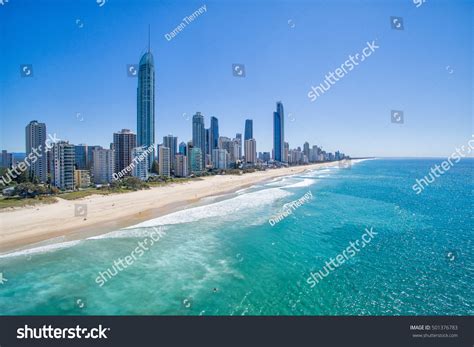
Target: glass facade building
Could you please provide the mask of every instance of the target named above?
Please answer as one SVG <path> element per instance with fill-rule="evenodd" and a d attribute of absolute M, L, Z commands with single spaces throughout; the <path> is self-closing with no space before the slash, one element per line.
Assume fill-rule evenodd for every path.
<path fill-rule="evenodd" d="M 138 75 L 137 100 L 137 147 L 145 147 L 147 148 L 155 144 L 155 78 L 154 61 L 153 56 L 149 49 L 140 59 Z M 148 163 L 150 169 L 155 155 L 154 150 L 149 153 Z"/>
<path fill-rule="evenodd" d="M 284 111 L 282 102 L 277 102 L 276 107 L 276 112 L 273 113 L 273 146 L 274 160 L 280 162 L 284 162 Z"/>

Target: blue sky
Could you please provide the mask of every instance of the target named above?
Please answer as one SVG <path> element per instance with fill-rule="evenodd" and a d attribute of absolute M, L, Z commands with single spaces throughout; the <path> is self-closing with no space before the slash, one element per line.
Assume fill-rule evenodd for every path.
<path fill-rule="evenodd" d="M 331 151 L 338 149 L 354 156 L 447 156 L 472 137 L 473 92 L 472 83 L 473 59 L 473 1 L 428 0 L 417 9 L 412 0 L 388 1 L 206 1 L 140 1 L 108 0 L 100 7 L 95 0 L 71 1 L 31 1 L 11 0 L 0 8 L 0 89 L 1 149 L 24 151 L 24 128 L 30 120 L 36 119 L 47 124 L 47 131 L 73 143 L 108 146 L 115 131 L 126 128 L 136 131 L 136 79 L 127 77 L 125 65 L 136 63 L 146 48 L 148 25 L 151 24 L 151 44 L 156 70 L 156 136 L 160 143 L 163 135 L 171 133 L 186 141 L 191 138 L 191 116 L 197 111 L 203 112 L 208 127 L 210 115 L 218 117 L 221 135 L 234 137 L 236 132 L 244 132 L 245 118 L 253 118 L 258 151 L 272 151 L 272 116 L 276 101 L 281 100 L 286 110 L 285 136 L 291 148 L 302 146 L 305 140 Z M 343 64 L 347 57 L 361 51 L 373 39 L 381 47 L 313 103 L 306 95 L 312 86 L 323 82 L 325 74 Z M 169 42 L 164 37 L 203 4 L 208 9 Z M 405 124 L 391 124 L 390 110 L 404 110 Z M 246 78 L 232 77 L 232 63 L 245 63 Z M 405 31 L 391 30 L 390 16 L 403 17 Z M 20 64 L 33 64 L 33 78 L 20 77 Z"/>

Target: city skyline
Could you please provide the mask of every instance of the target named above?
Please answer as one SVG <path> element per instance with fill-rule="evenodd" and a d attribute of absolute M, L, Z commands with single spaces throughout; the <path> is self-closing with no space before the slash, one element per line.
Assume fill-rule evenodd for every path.
<path fill-rule="evenodd" d="M 133 116 L 136 111 L 136 79 L 126 75 L 126 64 L 135 64 L 147 49 L 147 23 L 151 23 L 151 47 L 158 56 L 157 73 L 156 128 L 154 136 L 159 139 L 171 132 L 181 139 L 191 138 L 188 122 L 196 111 L 221 119 L 221 134 L 244 133 L 244 119 L 252 118 L 259 151 L 272 151 L 272 130 L 267 125 L 276 99 L 285 102 L 285 137 L 291 146 L 299 145 L 299 137 L 333 152 L 339 149 L 355 156 L 444 156 L 466 141 L 472 128 L 472 99 L 469 93 L 472 73 L 472 55 L 466 42 L 472 34 L 472 25 L 464 2 L 447 6 L 437 3 L 417 8 L 408 2 L 399 5 L 379 4 L 370 16 L 355 7 L 350 15 L 365 22 L 364 29 L 344 19 L 329 23 L 317 19 L 341 9 L 342 4 L 328 4 L 324 7 L 308 7 L 306 13 L 300 13 L 288 3 L 276 3 L 272 9 L 256 4 L 248 15 L 248 26 L 236 34 L 229 30 L 239 19 L 229 4 L 207 3 L 207 11 L 170 42 L 163 37 L 185 15 L 190 13 L 203 4 L 195 3 L 161 5 L 146 2 L 141 9 L 122 2 L 108 3 L 101 9 L 95 3 L 65 7 L 41 4 L 41 17 L 34 17 L 39 5 L 28 1 L 3 7 L 0 18 L 10 29 L 1 40 L 3 54 L 0 58 L 3 67 L 0 90 L 6 101 L 0 108 L 2 127 L 0 147 L 11 152 L 24 152 L 23 143 L 17 134 L 32 118 L 47 123 L 51 132 L 74 143 L 108 146 L 110 139 L 103 136 L 123 128 L 135 129 Z M 321 81 L 326 73 L 344 61 L 345 57 L 375 38 L 379 39 L 380 49 L 376 55 L 312 104 L 307 96 L 307 89 Z M 390 29 L 389 17 L 394 14 L 403 16 L 406 24 L 404 32 Z M 390 111 L 404 109 L 405 124 L 390 124 Z M 231 67 L 235 63 L 243 63 L 246 69 L 245 78 L 233 77 Z M 21 77 L 18 66 L 25 63 L 32 65 L 32 78 Z M 276 58 L 271 54 L 278 44 L 285 44 L 288 53 Z M 267 26 L 262 27 L 258 19 L 266 10 L 272 13 Z M 413 68 L 411 61 L 424 61 L 425 71 Z M 450 28 L 449 36 L 436 24 L 441 20 Z M 251 42 L 246 38 L 258 27 L 260 35 Z M 114 23 L 103 15 L 104 11 L 113 12 Z M 425 30 L 434 31 L 435 40 L 426 38 Z M 436 59 L 428 58 L 427 51 L 438 51 Z M 348 37 L 342 42 L 338 31 L 340 27 Z M 45 57 L 41 48 L 46 44 L 51 53 Z M 214 40 L 223 53 L 215 55 Z M 190 55 L 185 53 L 199 49 L 200 55 Z M 317 38 L 317 45 L 310 44 L 312 36 Z M 219 34 L 211 31 L 217 27 L 222 28 Z M 441 100 L 442 104 L 433 104 L 432 100 Z"/>

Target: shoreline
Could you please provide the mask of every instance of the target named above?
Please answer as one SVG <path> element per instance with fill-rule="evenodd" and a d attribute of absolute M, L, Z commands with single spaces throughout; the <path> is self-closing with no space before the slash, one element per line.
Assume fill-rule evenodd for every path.
<path fill-rule="evenodd" d="M 27 206 L 7 211 L 0 211 L 1 230 L 0 235 L 0 255 L 32 248 L 57 241 L 64 242 L 80 240 L 128 227 L 187 208 L 199 202 L 204 198 L 232 193 L 259 183 L 284 176 L 302 173 L 311 170 L 339 166 L 338 162 L 326 162 L 300 166 L 288 167 L 239 175 L 222 175 L 203 177 L 202 180 L 175 184 L 122 194 L 100 195 L 93 195 L 75 200 L 66 200 L 59 198 L 57 203 L 50 204 Z M 86 215 L 75 217 L 75 204 L 82 204 L 86 209 Z M 354 160 L 355 164 L 361 160 Z"/>

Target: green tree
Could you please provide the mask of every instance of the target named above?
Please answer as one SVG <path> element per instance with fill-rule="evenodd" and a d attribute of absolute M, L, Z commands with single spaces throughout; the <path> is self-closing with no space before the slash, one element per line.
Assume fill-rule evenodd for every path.
<path fill-rule="evenodd" d="M 30 182 L 25 182 L 27 183 L 22 183 L 18 184 L 15 188 L 15 194 L 18 195 L 23 198 L 32 198 L 41 195 L 47 194 L 47 190 L 44 186 L 38 185 L 36 185 Z"/>
<path fill-rule="evenodd" d="M 152 164 L 151 171 L 152 173 L 159 174 L 159 166 L 158 161 L 154 160 Z"/>

